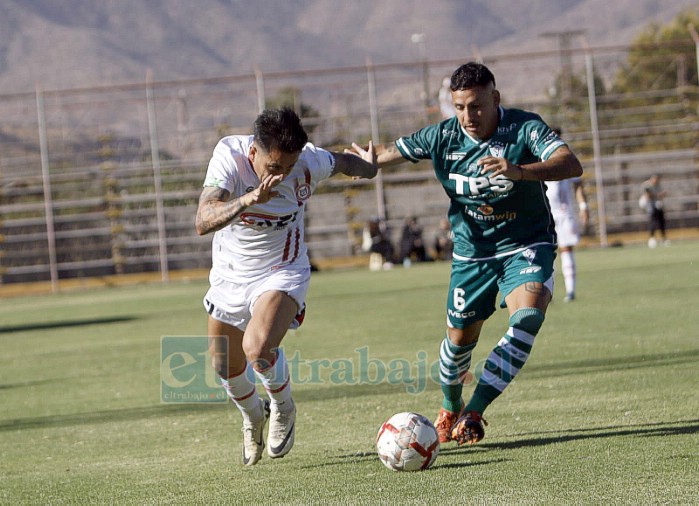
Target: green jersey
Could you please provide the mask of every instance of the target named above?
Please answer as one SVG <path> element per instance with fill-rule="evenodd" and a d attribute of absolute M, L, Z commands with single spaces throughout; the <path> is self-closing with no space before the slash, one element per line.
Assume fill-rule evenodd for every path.
<path fill-rule="evenodd" d="M 402 137 L 396 141 L 396 146 L 405 158 L 415 163 L 422 159 L 431 159 L 436 176 L 450 199 L 449 217 L 454 235 L 454 258 L 464 260 L 483 259 L 512 254 L 536 245 L 557 243 L 554 224 L 546 196 L 546 185 L 539 181 L 513 181 L 502 175 L 492 177 L 481 173 L 477 161 L 486 156 L 502 157 L 515 164 L 524 164 L 546 160 L 556 149 L 566 144 L 537 114 L 517 109 L 505 109 L 500 107 L 498 127 L 493 136 L 485 142 L 474 139 L 463 130 L 456 117 L 426 127 L 409 136 Z"/>

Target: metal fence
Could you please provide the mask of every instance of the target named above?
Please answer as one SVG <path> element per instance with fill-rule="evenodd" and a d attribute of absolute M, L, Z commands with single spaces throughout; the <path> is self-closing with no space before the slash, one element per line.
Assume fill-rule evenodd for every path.
<path fill-rule="evenodd" d="M 0 96 L 0 274 L 2 283 L 59 279 L 157 270 L 166 281 L 170 270 L 208 267 L 210 238 L 197 236 L 193 227 L 196 204 L 210 154 L 219 138 L 230 133 L 249 133 L 255 116 L 263 106 L 289 100 L 300 112 L 314 144 L 337 149 L 355 141 L 389 141 L 440 118 L 436 94 L 443 78 L 464 61 L 420 61 L 407 63 L 281 73 L 261 73 L 197 80 L 158 82 L 147 76 L 143 83 L 67 90 L 41 90 Z M 696 227 L 699 221 L 699 180 L 697 86 L 678 81 L 672 89 L 650 89 L 640 94 L 595 96 L 594 87 L 566 97 L 565 103 L 552 99 L 548 91 L 568 75 L 584 81 L 595 77 L 609 82 L 624 65 L 628 47 L 483 57 L 496 76 L 505 107 L 521 107 L 539 112 L 552 125 L 564 125 L 564 135 L 584 161 L 595 232 L 604 246 L 609 233 L 642 229 L 646 219 L 637 205 L 639 183 L 654 171 L 664 173 L 669 196 L 667 213 L 671 227 Z M 449 204 L 431 175 L 429 164 L 422 162 L 366 183 L 335 179 L 323 184 L 309 205 L 307 239 L 315 258 L 356 255 L 363 223 L 371 216 L 384 216 L 395 231 L 410 214 L 420 216 L 429 238 Z M 583 121 L 569 122 L 571 102 L 584 105 Z M 660 151 L 648 150 L 648 145 L 672 146 L 672 138 L 685 148 Z M 676 57 L 663 52 L 648 57 L 666 58 L 668 68 L 674 68 Z M 635 117 L 622 127 L 618 126 L 619 115 Z"/>

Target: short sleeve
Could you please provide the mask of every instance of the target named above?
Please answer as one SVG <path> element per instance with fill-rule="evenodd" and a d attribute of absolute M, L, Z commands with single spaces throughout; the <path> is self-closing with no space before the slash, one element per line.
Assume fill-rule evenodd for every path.
<path fill-rule="evenodd" d="M 232 194 L 238 175 L 238 169 L 236 161 L 232 153 L 231 147 L 224 137 L 216 146 L 209 163 L 203 187 L 216 187 L 224 189 Z"/>
<path fill-rule="evenodd" d="M 533 115 L 532 119 L 527 121 L 522 131 L 526 138 L 524 140 L 528 146 L 530 151 L 538 158 L 543 161 L 548 159 L 553 152 L 560 147 L 566 144 L 555 131 L 550 128 L 538 115 Z"/>
<path fill-rule="evenodd" d="M 308 169 L 312 172 L 316 181 L 326 179 L 333 175 L 336 161 L 332 153 L 324 149 L 317 147 L 311 143 L 307 143 L 303 150 L 302 154 L 300 158 Z"/>
<path fill-rule="evenodd" d="M 403 157 L 412 162 L 416 163 L 423 159 L 427 159 L 431 158 L 432 148 L 436 143 L 436 131 L 434 125 L 430 125 L 408 136 L 401 137 L 395 141 L 396 146 Z"/>

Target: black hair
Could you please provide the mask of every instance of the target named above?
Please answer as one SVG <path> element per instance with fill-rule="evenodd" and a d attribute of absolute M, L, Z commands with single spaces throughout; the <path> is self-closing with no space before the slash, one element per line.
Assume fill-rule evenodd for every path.
<path fill-rule="evenodd" d="M 266 109 L 255 120 L 253 133 L 255 141 L 261 148 L 268 152 L 273 149 L 277 149 L 285 153 L 293 153 L 300 152 L 308 141 L 308 136 L 302 125 L 299 117 L 293 110 L 287 107 L 276 109 Z"/>
<path fill-rule="evenodd" d="M 495 88 L 495 78 L 491 71 L 483 64 L 475 62 L 469 62 L 462 65 L 453 72 L 451 78 L 450 89 L 453 91 L 468 89 L 480 86 L 485 86 L 492 83 Z"/>

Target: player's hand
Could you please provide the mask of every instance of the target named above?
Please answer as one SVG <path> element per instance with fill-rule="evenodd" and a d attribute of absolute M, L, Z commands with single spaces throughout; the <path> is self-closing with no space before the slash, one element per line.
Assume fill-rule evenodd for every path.
<path fill-rule="evenodd" d="M 580 223 L 584 231 L 586 231 L 589 224 L 589 211 L 586 207 L 586 209 L 580 209 L 579 214 L 580 219 Z"/>
<path fill-rule="evenodd" d="M 284 176 L 283 174 L 275 174 L 277 175 L 268 174 L 263 179 L 261 183 L 257 188 L 241 197 L 241 200 L 246 199 L 242 202 L 246 206 L 250 206 L 256 204 L 262 204 L 267 202 L 280 194 L 278 192 L 272 189 L 283 180 Z"/>
<path fill-rule="evenodd" d="M 369 141 L 368 146 L 364 148 L 353 142 L 352 145 L 352 149 L 346 148 L 344 149 L 344 153 L 360 157 L 365 161 L 371 164 L 376 166 L 377 162 L 377 158 L 374 147 L 373 141 Z M 353 176 L 352 179 L 355 180 L 362 179 L 360 176 Z"/>
<path fill-rule="evenodd" d="M 352 149 L 345 149 L 344 152 L 348 154 L 352 154 L 361 158 L 371 164 L 376 165 L 377 157 L 374 148 L 373 141 L 370 140 L 366 149 L 353 142 L 352 145 Z"/>
<path fill-rule="evenodd" d="M 522 178 L 522 168 L 517 165 L 513 164 L 504 158 L 490 156 L 486 156 L 478 160 L 477 164 L 481 167 L 481 174 L 488 174 L 488 177 L 494 177 L 499 175 L 503 175 L 513 181 L 520 181 Z"/>

